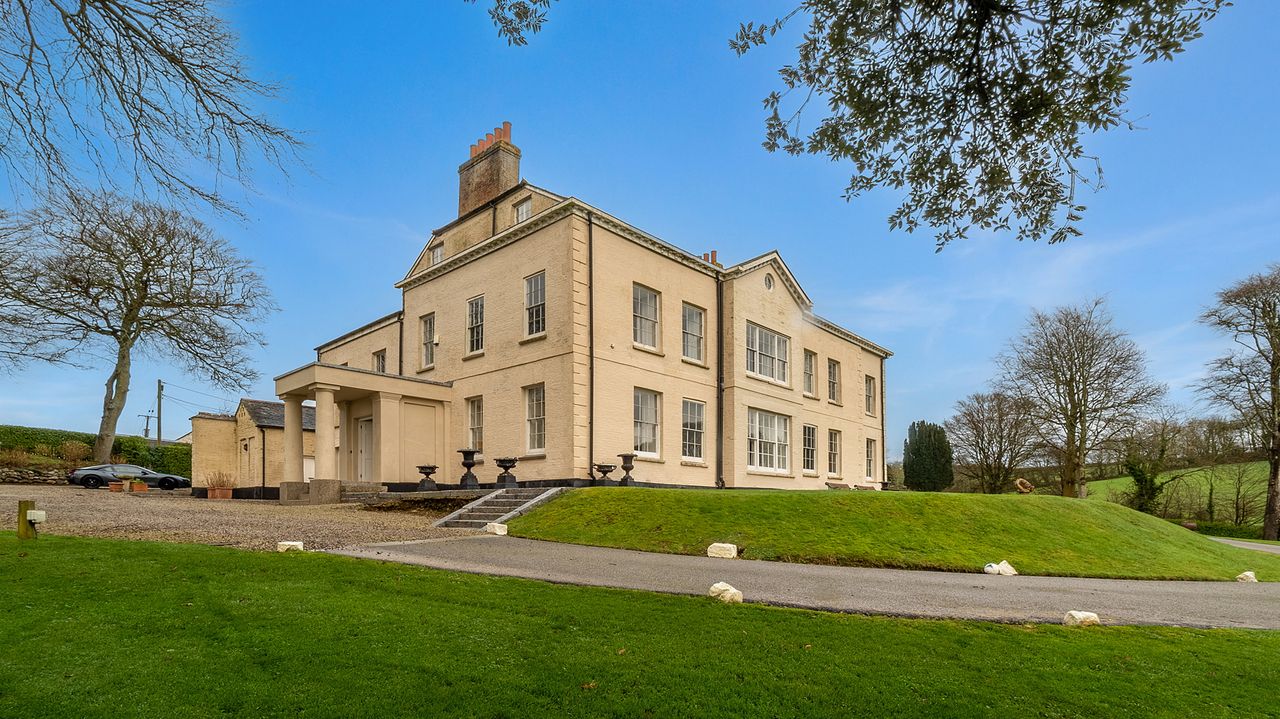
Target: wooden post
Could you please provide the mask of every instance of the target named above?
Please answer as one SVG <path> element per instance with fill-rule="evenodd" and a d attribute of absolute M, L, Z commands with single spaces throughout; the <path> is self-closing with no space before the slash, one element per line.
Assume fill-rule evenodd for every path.
<path fill-rule="evenodd" d="M 35 501 L 29 500 L 19 500 L 18 505 L 18 513 L 17 536 L 20 539 L 36 539 L 37 535 L 36 526 L 27 520 L 27 511 L 35 508 Z"/>

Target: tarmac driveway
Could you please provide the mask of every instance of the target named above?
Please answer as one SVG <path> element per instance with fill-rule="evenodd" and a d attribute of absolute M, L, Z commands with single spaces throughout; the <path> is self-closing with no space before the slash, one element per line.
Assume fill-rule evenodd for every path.
<path fill-rule="evenodd" d="M 481 574 L 511 576 L 570 584 L 611 587 L 704 596 L 712 583 L 725 580 L 742 591 L 747 602 L 833 611 L 913 617 L 970 619 L 1006 622 L 1059 622 L 1068 610 L 1096 611 L 1105 624 L 1166 625 L 1191 627 L 1280 629 L 1280 583 L 1192 582 L 1014 576 L 840 567 L 660 554 L 485 535 L 366 545 L 331 551 L 336 554 Z"/>

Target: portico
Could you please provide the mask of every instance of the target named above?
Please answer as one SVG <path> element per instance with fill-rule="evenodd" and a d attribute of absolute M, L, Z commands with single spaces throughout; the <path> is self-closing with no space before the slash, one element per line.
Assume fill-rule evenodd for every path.
<path fill-rule="evenodd" d="M 449 436 L 450 384 L 324 363 L 312 363 L 275 378 L 276 392 L 285 405 L 284 417 L 283 482 L 304 483 L 302 403 L 311 399 L 315 404 L 315 482 L 349 485 L 382 485 L 418 481 L 417 465 L 446 463 L 453 453 Z"/>

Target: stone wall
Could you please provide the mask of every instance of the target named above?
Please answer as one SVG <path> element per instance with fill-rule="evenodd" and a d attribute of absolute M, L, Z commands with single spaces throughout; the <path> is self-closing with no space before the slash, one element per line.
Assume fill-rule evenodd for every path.
<path fill-rule="evenodd" d="M 66 472 L 60 469 L 0 467 L 0 484 L 66 484 Z"/>

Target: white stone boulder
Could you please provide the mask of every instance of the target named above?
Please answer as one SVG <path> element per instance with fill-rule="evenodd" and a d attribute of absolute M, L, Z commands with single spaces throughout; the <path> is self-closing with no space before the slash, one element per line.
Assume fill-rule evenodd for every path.
<path fill-rule="evenodd" d="M 1255 572 L 1251 571 L 1245 571 L 1239 575 L 1235 578 L 1237 582 L 1256 582 L 1258 581 L 1256 577 Z"/>
<path fill-rule="evenodd" d="M 492 522 L 485 525 L 484 530 L 487 533 L 500 536 L 506 536 L 508 533 L 507 525 L 502 523 L 492 523 Z"/>
<path fill-rule="evenodd" d="M 712 543 L 707 549 L 707 556 L 714 558 L 724 558 L 733 559 L 738 557 L 738 551 L 736 545 L 729 543 Z"/>
<path fill-rule="evenodd" d="M 1083 611 L 1073 611 L 1066 612 L 1062 623 L 1067 626 L 1085 626 L 1100 625 L 1100 619 L 1096 613 Z"/>
<path fill-rule="evenodd" d="M 277 552 L 298 551 L 304 551 L 304 543 L 300 541 L 281 541 L 277 543 Z"/>
<path fill-rule="evenodd" d="M 989 563 L 985 565 L 983 570 L 986 574 L 1005 576 L 1013 576 L 1019 574 L 1007 561 L 1003 560 L 998 563 Z"/>
<path fill-rule="evenodd" d="M 716 598 L 725 603 L 743 603 L 743 597 L 742 592 L 725 582 L 717 582 L 710 587 L 709 596 Z"/>

